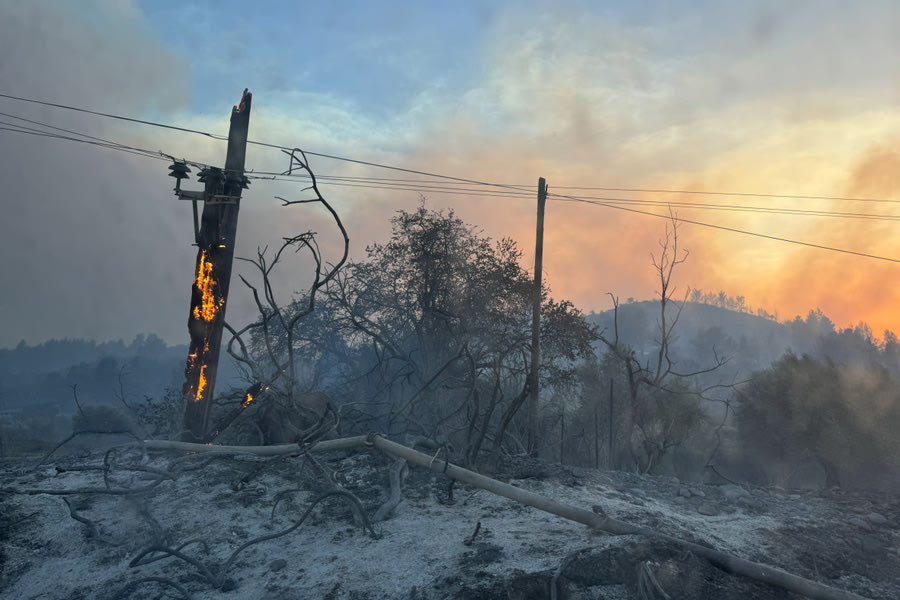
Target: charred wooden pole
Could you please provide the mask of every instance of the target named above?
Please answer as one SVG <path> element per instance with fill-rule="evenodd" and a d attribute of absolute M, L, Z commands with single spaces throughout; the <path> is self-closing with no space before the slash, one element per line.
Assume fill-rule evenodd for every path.
<path fill-rule="evenodd" d="M 547 185 L 545 179 L 539 177 L 538 192 L 536 237 L 534 275 L 532 329 L 531 361 L 529 379 L 529 397 L 527 405 L 528 453 L 536 456 L 538 444 L 538 413 L 540 350 L 540 317 L 542 294 L 542 265 L 544 216 L 547 193 Z"/>
<path fill-rule="evenodd" d="M 185 369 L 185 380 L 182 393 L 185 403 L 184 421 L 181 440 L 193 442 L 206 442 L 209 436 L 208 425 L 216 378 L 228 294 L 232 268 L 241 191 L 249 185 L 244 170 L 251 104 L 251 94 L 245 89 L 240 105 L 233 108 L 224 170 L 210 167 L 201 171 L 200 180 L 205 183 L 204 204 L 197 240 L 198 250 L 188 323 L 190 347 Z"/>

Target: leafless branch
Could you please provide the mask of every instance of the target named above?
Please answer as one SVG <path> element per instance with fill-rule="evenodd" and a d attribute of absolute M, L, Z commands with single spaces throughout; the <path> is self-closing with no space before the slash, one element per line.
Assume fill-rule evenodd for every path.
<path fill-rule="evenodd" d="M 79 413 L 83 416 L 84 415 L 81 404 L 78 399 L 77 392 L 77 383 L 72 385 L 73 398 Z"/>

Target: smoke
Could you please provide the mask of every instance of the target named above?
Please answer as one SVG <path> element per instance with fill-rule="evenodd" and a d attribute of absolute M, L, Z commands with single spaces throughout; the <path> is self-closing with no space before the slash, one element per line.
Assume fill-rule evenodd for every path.
<path fill-rule="evenodd" d="M 779 307 L 788 307 L 800 314 L 813 303 L 802 306 L 802 300 L 815 299 L 815 306 L 820 308 L 842 327 L 862 321 L 869 323 L 878 336 L 886 329 L 898 329 L 895 307 L 900 299 L 900 292 L 885 283 L 896 277 L 898 265 L 894 263 L 810 249 L 796 249 L 785 255 L 783 260 L 772 269 L 769 283 Z M 900 245 L 893 234 L 894 222 L 856 219 L 816 219 L 802 234 L 803 238 L 827 245 L 890 258 L 900 258 Z M 839 190 L 843 195 L 862 198 L 896 198 L 896 187 L 893 183 L 895 169 L 900 166 L 896 141 L 877 144 L 865 150 L 849 165 L 845 176 L 846 182 Z M 897 212 L 891 204 L 835 201 L 827 204 L 828 209 L 846 212 L 893 215 Z"/>
<path fill-rule="evenodd" d="M 277 119 L 283 130 L 340 154 L 478 180 L 533 186 L 531 199 L 428 195 L 429 207 L 449 207 L 494 238 L 512 237 L 520 243 L 526 268 L 532 264 L 537 178 L 547 177 L 552 195 L 583 196 L 864 212 L 885 212 L 890 207 L 801 200 L 652 194 L 566 189 L 570 185 L 825 195 L 869 195 L 892 197 L 893 189 L 853 185 L 874 141 L 900 134 L 900 112 L 894 110 L 883 74 L 897 43 L 890 24 L 898 9 L 889 3 L 847 13 L 835 5 L 759 3 L 733 8 L 710 6 L 707 23 L 692 15 L 663 13 L 640 23 L 567 5 L 535 12 L 513 8 L 500 11 L 486 37 L 485 53 L 469 86 L 452 92 L 424 84 L 406 109 L 387 119 L 366 119 L 352 104 L 306 97 L 315 117 L 302 119 L 288 112 Z M 689 286 L 729 292 L 786 317 L 820 307 L 842 324 L 868 319 L 876 330 L 896 326 L 887 310 L 896 298 L 880 290 L 894 265 L 685 224 L 679 244 L 692 253 L 675 278 L 681 292 Z M 608 291 L 622 297 L 652 298 L 657 287 L 649 260 L 665 230 L 662 219 L 551 197 L 546 210 L 544 273 L 556 296 L 568 298 L 587 311 L 609 307 Z M 876 254 L 900 256 L 886 240 L 888 223 L 677 208 L 678 216 L 727 227 Z M 332 188 L 332 197 L 347 210 L 356 257 L 370 240 L 385 239 L 391 212 L 415 205 L 415 194 Z M 383 176 L 401 175 L 340 166 L 341 173 Z M 869 32 L 865 39 L 843 42 L 850 30 Z M 665 206 L 648 209 L 665 216 Z"/>
<path fill-rule="evenodd" d="M 891 207 L 778 199 L 719 198 L 567 189 L 571 185 L 832 195 L 891 195 L 892 140 L 900 139 L 899 84 L 892 78 L 900 4 L 877 1 L 849 10 L 839 3 L 709 3 L 691 13 L 662 2 L 647 10 L 594 10 L 570 3 L 552 7 L 512 5 L 491 12 L 476 40 L 461 40 L 444 55 L 467 61 L 464 75 L 444 78 L 441 65 L 404 43 L 403 31 L 383 32 L 391 43 L 358 42 L 370 54 L 388 48 L 391 65 L 405 72 L 402 102 L 373 106 L 364 80 L 348 82 L 329 57 L 315 73 L 335 80 L 300 90 L 296 73 L 268 65 L 246 73 L 254 99 L 250 138 L 477 180 L 528 185 L 535 193 L 522 199 L 428 194 L 430 208 L 450 207 L 493 238 L 513 237 L 525 252 L 524 266 L 532 266 L 537 178 L 547 177 L 551 194 L 885 212 Z M 189 205 L 173 200 L 164 164 L 95 148 L 0 131 L 5 191 L 0 247 L 5 258 L 0 274 L 8 289 L 1 299 L 0 346 L 61 336 L 107 339 L 153 330 L 169 341 L 183 341 L 194 258 Z M 197 129 L 225 133 L 229 106 L 238 100 L 243 80 L 233 95 L 190 115 L 189 57 L 156 38 L 136 3 L 102 2 L 75 8 L 50 2 L 0 4 L 0 79 L 6 92 L 123 114 L 148 114 Z M 877 331 L 892 324 L 891 264 L 685 225 L 679 245 L 692 251 L 676 285 L 723 291 L 785 316 L 819 306 L 840 323 L 866 319 Z M 608 308 L 606 293 L 650 299 L 656 289 L 649 258 L 664 230 L 664 220 L 552 197 L 547 207 L 544 266 L 555 296 L 570 299 L 585 310 Z M 271 196 L 301 197 L 299 185 L 255 180 L 242 203 L 236 255 L 253 257 L 258 247 L 277 247 L 282 237 L 315 230 L 328 260 L 337 259 L 341 239 L 326 213 L 312 204 L 283 210 Z M 679 208 L 678 215 L 722 226 L 898 257 L 886 223 L 778 216 Z M 225 143 L 26 106 L 3 100 L 0 110 L 214 164 L 222 164 Z M 322 186 L 350 230 L 352 256 L 363 257 L 366 245 L 389 235 L 391 214 L 417 205 L 416 193 Z M 295 255 L 276 279 L 280 299 L 309 285 L 309 261 Z M 312 167 L 318 174 L 406 176 L 312 156 Z M 245 66 L 259 62 L 257 48 L 276 55 L 271 36 L 253 31 L 234 58 Z M 247 168 L 282 171 L 288 160 L 278 150 L 248 147 Z M 255 314 L 252 301 L 235 279 L 228 320 L 240 324 Z M 316 38 L 316 53 L 328 54 L 327 37 Z M 216 36 L 227 40 L 230 20 Z"/>
<path fill-rule="evenodd" d="M 156 330 L 172 340 L 184 337 L 165 325 L 164 307 L 172 292 L 186 299 L 190 284 L 192 265 L 183 231 L 188 231 L 167 191 L 164 162 L 152 174 L 146 160 L 90 146 L 0 131 L 1 176 L 4 187 L 0 233 L 0 278 L 4 283 L 0 312 L 4 315 L 0 346 L 12 345 L 22 338 L 34 342 L 51 337 L 83 337 L 105 339 Z M 172 114 L 189 99 L 185 73 L 176 57 L 153 37 L 132 5 L 115 1 L 77 9 L 72 5 L 54 2 L 0 3 L 0 35 L 5 50 L 0 56 L 0 80 L 5 93 L 126 114 L 150 111 Z M 94 118 L 2 100 L 0 111 L 88 133 L 152 147 L 151 143 Z M 172 264 L 184 264 L 183 274 L 172 270 Z"/>
<path fill-rule="evenodd" d="M 551 194 L 739 205 L 870 212 L 873 207 L 801 200 L 652 194 L 563 189 L 569 185 L 828 195 L 856 195 L 864 189 L 847 184 L 866 157 L 868 144 L 900 131 L 900 112 L 882 106 L 885 89 L 880 67 L 895 45 L 874 9 L 840 17 L 836 11 L 763 3 L 723 27 L 697 32 L 692 17 L 673 17 L 670 29 L 632 25 L 567 8 L 538 16 L 510 12 L 499 19 L 484 65 L 484 78 L 432 123 L 414 153 L 420 168 L 494 181 L 535 184 L 539 175 L 548 178 Z M 877 293 L 893 265 L 690 225 L 681 228 L 681 245 L 692 253 L 677 277 L 680 288 L 721 289 L 786 316 L 820 306 L 840 322 L 871 320 L 877 329 L 891 325 L 883 307 L 894 301 L 892 294 Z M 656 286 L 649 258 L 664 230 L 664 220 L 585 204 L 552 201 L 548 204 L 544 264 L 555 293 L 589 310 L 609 306 L 604 293 L 651 298 Z M 885 223 L 677 208 L 678 216 L 733 228 L 877 254 L 900 255 L 888 242 Z M 452 200 L 459 214 L 497 237 L 509 235 L 520 241 L 529 267 L 534 236 L 534 200 Z M 871 31 L 861 50 L 839 42 L 843 28 Z M 893 189 L 867 187 L 867 194 L 892 197 Z M 673 37 L 683 46 L 672 52 Z M 648 209 L 666 215 L 665 206 Z"/>

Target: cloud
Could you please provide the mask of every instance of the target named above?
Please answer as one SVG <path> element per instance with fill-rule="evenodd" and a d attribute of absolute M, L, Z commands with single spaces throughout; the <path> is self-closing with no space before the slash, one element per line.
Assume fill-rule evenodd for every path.
<path fill-rule="evenodd" d="M 0 236 L 0 279 L 5 282 L 0 306 L 3 322 L 0 345 L 10 345 L 22 338 L 35 342 L 51 337 L 93 337 L 104 339 L 155 330 L 177 338 L 164 322 L 170 315 L 163 307 L 173 293 L 186 298 L 192 268 L 175 202 L 169 198 L 164 163 L 153 174 L 142 159 L 94 147 L 5 131 L 0 133 L 1 176 L 4 182 Z M 0 39 L 4 39 L 4 51 L 0 58 L 0 78 L 5 93 L 120 113 L 177 110 L 187 99 L 186 77 L 172 54 L 156 41 L 130 3 L 108 2 L 79 8 L 54 1 L 0 4 Z M 114 124 L 77 114 L 1 100 L 0 111 L 99 136 L 108 136 L 153 148 L 153 143 L 130 131 L 127 135 Z M 169 266 L 178 263 L 185 266 L 179 278 Z"/>
<path fill-rule="evenodd" d="M 897 48 L 889 16 L 897 13 L 893 6 L 846 12 L 798 2 L 790 8 L 757 4 L 758 20 L 720 13 L 700 29 L 692 15 L 673 18 L 669 29 L 648 24 L 630 26 L 586 12 L 508 15 L 494 34 L 494 45 L 486 60 L 486 79 L 435 120 L 415 154 L 421 167 L 495 181 L 529 182 L 546 175 L 553 193 L 781 208 L 859 211 L 845 203 L 779 199 L 638 194 L 610 191 L 564 191 L 567 184 L 840 196 L 865 192 L 892 198 L 896 190 L 846 185 L 865 161 L 873 140 L 890 140 L 900 133 L 900 112 L 893 107 L 894 83 L 885 75 Z M 885 308 L 894 300 L 891 294 L 877 294 L 894 265 L 687 225 L 682 228 L 682 244 L 693 252 L 679 276 L 679 284 L 729 292 L 787 316 L 820 306 L 841 324 L 866 318 L 877 328 L 898 325 Z M 607 289 L 621 296 L 652 297 L 655 288 L 648 256 L 663 233 L 663 220 L 594 206 L 550 204 L 544 260 L 555 292 L 588 309 L 602 308 Z M 900 256 L 883 222 L 681 209 L 682 217 L 745 230 L 889 256 Z M 458 212 L 495 235 L 511 235 L 529 249 L 533 239 L 533 200 L 514 207 L 483 202 L 461 204 Z M 865 40 L 845 34 L 866 30 Z M 891 164 L 892 153 L 877 159 Z"/>
<path fill-rule="evenodd" d="M 238 60 L 256 86 L 249 137 L 359 159 L 480 180 L 536 186 L 539 175 L 548 178 L 551 194 L 779 207 L 892 211 L 892 207 L 779 199 L 666 195 L 567 189 L 571 185 L 895 197 L 890 183 L 900 137 L 900 80 L 894 74 L 900 4 L 878 1 L 848 9 L 838 2 L 699 3 L 691 11 L 667 2 L 649 3 L 652 10 L 511 4 L 494 10 L 472 35 L 442 52 L 409 44 L 402 30 L 364 35 L 350 50 L 329 48 L 324 29 L 315 38 L 326 58 L 386 52 L 384 72 L 401 73 L 403 102 L 373 100 L 364 79 L 329 83 L 330 70 L 341 67 L 328 59 L 313 70 L 285 53 L 272 40 L 252 33 Z M 164 164 L 95 148 L 0 131 L 5 185 L 0 252 L 21 259 L 4 261 L 0 274 L 10 289 L 0 301 L 5 319 L 0 346 L 61 336 L 118 337 L 154 330 L 170 341 L 183 341 L 193 259 L 189 205 L 173 200 Z M 0 9 L 0 35 L 9 51 L 0 56 L 0 81 L 13 93 L 123 114 L 156 114 L 164 121 L 225 134 L 229 109 L 241 91 L 189 113 L 194 50 L 212 58 L 211 47 L 174 49 L 156 37 L 137 4 L 109 1 L 78 7 L 48 2 L 4 3 Z M 869 319 L 875 329 L 897 326 L 890 309 L 897 299 L 883 288 L 895 266 L 685 225 L 681 244 L 692 251 L 677 284 L 724 291 L 786 316 L 820 306 L 839 323 Z M 570 298 L 586 310 L 608 307 L 605 292 L 650 299 L 655 291 L 650 256 L 664 230 L 664 220 L 557 198 L 548 203 L 544 265 L 555 296 Z M 757 232 L 899 257 L 886 223 L 777 216 L 680 208 L 683 217 Z M 336 257 L 340 239 L 325 212 L 311 205 L 282 210 L 272 196 L 298 197 L 299 186 L 255 179 L 242 204 L 237 253 L 243 257 L 298 231 L 318 231 L 327 256 Z M 0 110 L 218 165 L 224 158 L 224 142 L 89 118 L 2 101 Z M 534 236 L 535 192 L 522 199 L 432 194 L 429 207 L 451 207 L 490 236 L 518 239 L 530 268 Z M 322 186 L 350 230 L 354 256 L 363 258 L 366 244 L 388 236 L 393 212 L 417 205 L 416 193 Z M 413 178 L 417 176 L 310 157 L 317 174 Z M 246 165 L 258 171 L 282 171 L 288 162 L 279 151 L 250 146 Z M 309 271 L 301 260 L 285 265 L 281 295 L 305 288 Z M 252 302 L 235 281 L 228 319 L 240 323 L 253 315 Z M 445 66 L 462 58 L 466 68 Z"/>

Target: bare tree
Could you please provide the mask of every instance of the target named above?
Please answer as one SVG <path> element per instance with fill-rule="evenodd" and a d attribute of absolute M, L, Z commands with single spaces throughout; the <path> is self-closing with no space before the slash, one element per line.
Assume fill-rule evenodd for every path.
<path fill-rule="evenodd" d="M 289 200 L 279 197 L 285 207 L 318 202 L 328 210 L 343 238 L 342 256 L 336 263 L 326 265 L 314 232 L 310 231 L 284 239 L 282 245 L 270 256 L 267 248 L 258 249 L 255 259 L 241 258 L 237 259 L 252 264 L 261 280 L 261 285 L 254 285 L 241 274 L 240 279 L 252 293 L 260 318 L 239 330 L 225 324 L 231 336 L 226 350 L 242 369 L 249 384 L 238 406 L 220 421 L 216 435 L 230 425 L 251 403 L 274 402 L 273 398 L 280 398 L 290 407 L 309 412 L 310 419 L 319 426 L 325 416 L 320 407 L 307 406 L 303 404 L 321 404 L 317 396 L 306 396 L 307 402 L 299 402 L 296 350 L 298 324 L 315 310 L 318 292 L 336 277 L 347 260 L 349 249 L 349 238 L 340 217 L 318 188 L 316 176 L 310 168 L 306 155 L 300 148 L 287 153 L 291 162 L 283 175 L 304 174 L 310 178 L 310 184 L 300 192 L 312 192 L 312 198 Z M 314 265 L 311 283 L 304 301 L 286 304 L 277 300 L 272 283 L 272 272 L 289 249 L 297 253 L 306 250 L 311 257 Z M 262 351 L 254 352 L 244 338 L 249 334 L 256 336 Z M 310 432 L 298 430 L 297 435 L 308 436 Z M 337 415 L 330 404 L 326 412 Z"/>
<path fill-rule="evenodd" d="M 610 293 L 614 307 L 614 334 L 612 338 L 601 333 L 598 338 L 618 360 L 624 371 L 629 393 L 630 407 L 625 419 L 625 439 L 632 456 L 641 471 L 648 472 L 658 465 L 661 458 L 673 447 L 682 443 L 692 422 L 701 415 L 695 406 L 682 402 L 678 410 L 665 410 L 673 407 L 661 405 L 660 402 L 676 403 L 690 397 L 703 397 L 703 390 L 693 390 L 688 383 L 696 376 L 714 371 L 727 363 L 727 359 L 719 356 L 713 348 L 714 362 L 710 367 L 690 372 L 680 372 L 672 355 L 672 345 L 675 339 L 675 332 L 690 290 L 679 300 L 674 300 L 676 289 L 673 279 L 676 268 L 687 260 L 689 253 L 678 246 L 679 221 L 673 213 L 666 225 L 664 238 L 659 241 L 659 254 L 651 253 L 651 260 L 659 285 L 659 314 L 657 322 L 657 349 L 655 362 L 641 362 L 630 347 L 619 338 L 618 317 L 619 302 L 617 297 Z M 635 445 L 635 436 L 640 446 Z"/>

